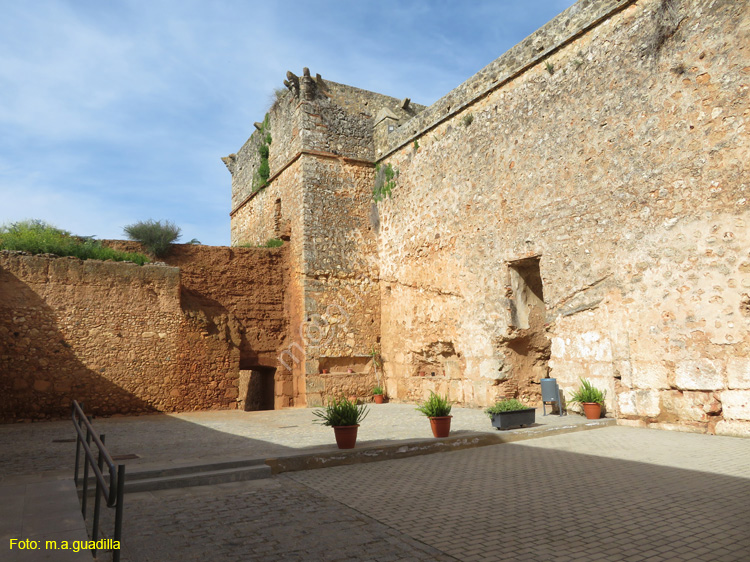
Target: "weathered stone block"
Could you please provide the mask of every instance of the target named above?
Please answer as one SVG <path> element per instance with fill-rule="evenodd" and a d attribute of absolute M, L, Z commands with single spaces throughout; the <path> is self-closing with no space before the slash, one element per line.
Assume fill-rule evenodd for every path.
<path fill-rule="evenodd" d="M 740 420 L 746 420 L 750 421 L 750 391 L 742 390 L 728 390 L 720 393 L 720 397 L 723 409 L 723 415 L 725 419 Z"/>
<path fill-rule="evenodd" d="M 715 393 L 710 391 L 701 392 L 699 391 L 665 391 L 661 393 L 661 399 L 662 413 L 674 420 L 680 420 L 700 422 L 707 422 L 711 415 L 715 415 L 721 412 L 722 406 Z"/>
<path fill-rule="evenodd" d="M 617 398 L 620 415 L 627 416 L 637 416 L 636 395 L 636 391 L 626 391 L 620 393 Z"/>
<path fill-rule="evenodd" d="M 668 379 L 668 369 L 661 363 L 634 362 L 632 365 L 631 387 L 641 389 L 668 389 L 670 385 Z"/>
<path fill-rule="evenodd" d="M 461 366 L 459 361 L 455 359 L 446 360 L 444 364 L 445 374 L 448 378 L 454 379 L 458 379 L 462 377 L 462 373 Z"/>
<path fill-rule="evenodd" d="M 617 419 L 617 425 L 632 427 L 646 427 L 648 423 L 644 420 L 636 419 Z"/>
<path fill-rule="evenodd" d="M 676 431 L 703 434 L 708 433 L 705 424 L 699 425 L 684 423 L 681 424 L 658 422 L 653 423 L 647 423 L 646 426 L 651 429 L 658 429 L 668 431 Z"/>
<path fill-rule="evenodd" d="M 307 393 L 307 407 L 323 407 L 323 400 L 321 395 L 316 393 Z"/>
<path fill-rule="evenodd" d="M 325 391 L 325 381 L 323 377 L 316 375 L 309 375 L 309 373 L 306 377 L 306 392 L 311 393 L 320 393 Z"/>
<path fill-rule="evenodd" d="M 497 378 L 503 365 L 503 361 L 499 360 L 495 358 L 487 358 L 480 361 L 479 368 L 479 373 L 481 378 L 493 379 Z"/>
<path fill-rule="evenodd" d="M 631 361 L 627 360 L 617 360 L 613 362 L 613 369 L 615 376 L 619 375 L 623 386 L 630 388 L 634 387 L 632 376 L 633 368 Z"/>
<path fill-rule="evenodd" d="M 659 391 L 655 390 L 637 390 L 635 391 L 629 391 L 620 393 L 617 398 L 618 407 L 621 415 L 628 415 L 648 417 L 655 417 L 659 415 L 660 411 Z"/>
<path fill-rule="evenodd" d="M 722 435 L 740 437 L 750 437 L 750 422 L 746 421 L 728 420 L 723 420 L 716 423 L 715 432 L 718 435 Z"/>
<path fill-rule="evenodd" d="M 740 357 L 729 358 L 727 365 L 727 377 L 728 387 L 731 389 L 750 389 L 750 358 Z"/>
<path fill-rule="evenodd" d="M 721 370 L 721 366 L 717 361 L 701 358 L 701 359 L 689 361 L 684 361 L 677 364 L 675 372 L 675 385 L 678 389 L 687 390 L 718 390 L 724 388 L 724 378 Z"/>

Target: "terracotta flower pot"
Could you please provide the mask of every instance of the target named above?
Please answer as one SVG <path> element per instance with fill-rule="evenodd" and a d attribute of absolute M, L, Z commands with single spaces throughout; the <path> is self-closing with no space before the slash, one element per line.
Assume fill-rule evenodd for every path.
<path fill-rule="evenodd" d="M 583 403 L 582 405 L 585 415 L 587 419 L 599 419 L 601 415 L 601 404 L 597 403 Z"/>
<path fill-rule="evenodd" d="M 338 448 L 343 449 L 354 449 L 356 442 L 358 429 L 359 425 L 354 425 L 352 426 L 333 426 L 333 427 Z"/>
<path fill-rule="evenodd" d="M 448 437 L 450 433 L 450 429 L 451 421 L 452 416 L 443 416 L 441 417 L 429 417 L 430 421 L 431 427 L 434 437 L 439 438 Z"/>
<path fill-rule="evenodd" d="M 375 404 L 382 404 L 384 401 L 384 395 L 382 394 L 374 394 L 373 396 Z"/>

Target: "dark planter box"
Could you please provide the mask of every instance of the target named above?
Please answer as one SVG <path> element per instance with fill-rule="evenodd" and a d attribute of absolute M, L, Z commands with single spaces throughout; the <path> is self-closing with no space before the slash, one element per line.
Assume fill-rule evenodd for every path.
<path fill-rule="evenodd" d="M 523 410 L 511 411 L 492 415 L 492 425 L 498 429 L 502 430 L 531 425 L 535 423 L 535 408 L 528 408 Z"/>

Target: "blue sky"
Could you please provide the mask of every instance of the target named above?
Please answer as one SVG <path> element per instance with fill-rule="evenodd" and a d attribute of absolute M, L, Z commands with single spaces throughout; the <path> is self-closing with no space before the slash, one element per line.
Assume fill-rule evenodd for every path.
<path fill-rule="evenodd" d="M 330 80 L 430 105 L 573 3 L 573 0 L 415 1 L 249 1 L 231 0 L 43 1 L 0 0 L 0 224 L 35 217 L 80 235 L 94 235 L 100 238 L 124 238 L 122 226 L 145 219 L 170 220 L 182 227 L 183 242 L 195 238 L 205 244 L 229 245 L 230 175 L 220 158 L 239 149 L 269 106 L 273 89 L 281 86 L 287 69 L 300 75 L 304 66 Z"/>

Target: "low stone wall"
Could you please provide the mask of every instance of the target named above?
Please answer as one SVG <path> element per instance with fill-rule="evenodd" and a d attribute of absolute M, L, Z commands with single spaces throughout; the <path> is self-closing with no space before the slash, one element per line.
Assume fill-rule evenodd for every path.
<path fill-rule="evenodd" d="M 286 340 L 286 328 L 283 256 L 282 249 L 237 249 L 177 245 L 168 260 L 175 265 L 138 265 L 0 252 L 0 422 L 67 417 L 72 399 L 85 402 L 87 412 L 97 415 L 127 414 L 154 411 L 179 411 L 238 407 L 238 374 L 242 363 L 255 367 L 276 368 L 278 354 Z M 291 374 L 280 370 L 275 375 L 277 407 L 291 404 Z M 110 244 L 125 249 L 136 249 L 130 243 Z"/>
<path fill-rule="evenodd" d="M 72 399 L 84 402 L 88 413 L 100 415 L 233 407 L 237 399 L 236 377 L 240 351 L 231 339 L 237 334 L 207 334 L 197 320 L 186 315 L 180 305 L 179 269 L 165 266 L 145 266 L 69 258 L 40 257 L 0 252 L 0 422 L 68 416 Z"/>

